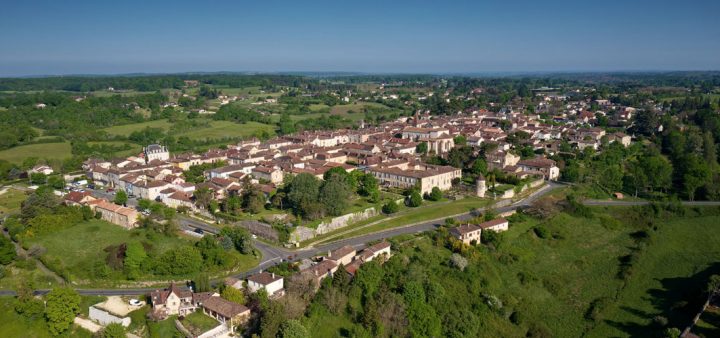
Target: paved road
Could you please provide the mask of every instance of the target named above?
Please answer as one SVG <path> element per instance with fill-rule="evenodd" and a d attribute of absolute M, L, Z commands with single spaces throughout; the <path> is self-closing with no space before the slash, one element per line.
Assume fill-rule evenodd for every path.
<path fill-rule="evenodd" d="M 327 243 L 310 248 L 294 250 L 277 247 L 258 240 L 254 240 L 254 245 L 262 254 L 263 260 L 258 266 L 250 270 L 234 275 L 234 277 L 241 279 L 261 271 L 285 261 L 297 261 L 323 254 L 347 245 L 351 246 L 357 250 L 364 248 L 368 242 L 385 239 L 405 234 L 419 233 L 435 229 L 441 225 L 445 218 L 432 220 L 403 227 L 395 228 Z M 549 181 L 548 184 L 521 200 L 505 207 L 496 208 L 495 210 L 500 213 L 528 206 L 537 199 L 564 185 Z M 101 295 L 105 296 L 116 295 L 143 295 L 156 288 L 136 288 L 134 289 L 77 289 L 81 295 Z M 179 215 L 178 220 L 182 228 L 187 230 L 202 229 L 207 232 L 216 234 L 218 230 L 214 226 L 190 217 Z M 475 217 L 468 212 L 455 216 L 457 220 L 464 221 Z M 0 291 L 0 295 L 14 295 L 14 291 Z M 36 294 L 45 294 L 50 290 L 36 290 Z M 213 281 L 217 284 L 222 281 Z"/>
<path fill-rule="evenodd" d="M 582 204 L 589 206 L 637 206 L 646 205 L 652 203 L 649 201 L 628 201 L 606 200 L 585 200 Z M 688 206 L 720 206 L 720 201 L 682 201 L 681 204 Z"/>

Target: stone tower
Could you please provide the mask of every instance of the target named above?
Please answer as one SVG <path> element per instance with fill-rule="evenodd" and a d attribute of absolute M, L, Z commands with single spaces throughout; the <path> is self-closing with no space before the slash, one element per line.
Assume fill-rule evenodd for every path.
<path fill-rule="evenodd" d="M 485 197 L 487 191 L 485 178 L 480 173 L 476 181 L 476 195 L 479 197 Z"/>

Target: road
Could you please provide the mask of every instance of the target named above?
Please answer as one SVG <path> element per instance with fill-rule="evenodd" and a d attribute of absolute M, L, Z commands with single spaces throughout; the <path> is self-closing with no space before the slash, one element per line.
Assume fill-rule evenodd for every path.
<path fill-rule="evenodd" d="M 285 261 L 298 261 L 320 255 L 347 245 L 359 250 L 365 247 L 367 243 L 406 234 L 419 233 L 435 229 L 443 223 L 445 218 L 443 218 L 381 231 L 340 240 L 310 248 L 296 250 L 277 247 L 256 239 L 252 241 L 256 249 L 262 253 L 263 259 L 257 267 L 232 276 L 241 279 Z M 495 210 L 500 213 L 529 206 L 537 199 L 556 189 L 565 185 L 553 182 L 547 184 L 525 198 L 505 207 L 496 208 Z M 156 288 L 136 288 L 132 289 L 80 289 L 76 290 L 82 295 L 99 295 L 103 296 L 118 295 L 142 295 L 154 290 Z M 209 233 L 218 234 L 218 228 L 199 220 L 182 215 L 178 215 L 178 221 L 182 229 L 193 231 L 197 228 Z M 458 221 L 465 221 L 474 217 L 470 212 L 454 216 Z M 14 295 L 14 291 L 0 291 L 0 295 Z M 50 290 L 36 290 L 35 294 L 45 294 Z M 103 198 L 102 194 L 108 194 L 103 192 L 96 194 Z M 216 284 L 223 281 L 217 280 Z"/>

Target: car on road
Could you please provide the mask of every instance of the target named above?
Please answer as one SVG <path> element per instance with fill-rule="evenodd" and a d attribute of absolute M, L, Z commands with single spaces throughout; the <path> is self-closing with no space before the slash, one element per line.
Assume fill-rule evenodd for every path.
<path fill-rule="evenodd" d="M 195 228 L 194 231 L 196 233 L 202 235 L 204 235 L 204 230 L 199 228 Z"/>

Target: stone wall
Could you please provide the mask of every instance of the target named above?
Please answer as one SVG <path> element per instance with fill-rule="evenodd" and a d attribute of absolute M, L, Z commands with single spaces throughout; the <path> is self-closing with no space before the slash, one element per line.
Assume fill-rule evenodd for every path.
<path fill-rule="evenodd" d="M 316 229 L 300 226 L 298 227 L 291 233 L 289 242 L 293 243 L 297 243 L 311 239 L 318 235 L 325 234 L 332 231 L 346 227 L 354 223 L 359 222 L 378 215 L 378 211 L 373 207 L 361 211 L 336 217 L 324 222 L 321 222 Z"/>
<path fill-rule="evenodd" d="M 112 314 L 107 311 L 97 308 L 93 306 L 89 306 L 89 318 L 99 323 L 104 326 L 108 325 L 112 323 L 118 323 L 127 328 L 131 323 L 131 318 L 127 317 L 121 318 Z"/>
<path fill-rule="evenodd" d="M 347 226 L 353 223 L 362 221 L 377 215 L 377 212 L 374 207 L 372 207 L 362 211 L 354 213 L 344 215 L 333 218 L 329 221 L 320 223 L 316 229 L 316 234 L 324 234 L 334 230 L 342 228 Z"/>
<path fill-rule="evenodd" d="M 237 224 L 246 229 L 251 233 L 263 238 L 274 241 L 279 241 L 279 236 L 277 231 L 269 224 L 258 221 L 247 220 L 249 221 L 242 221 Z"/>

